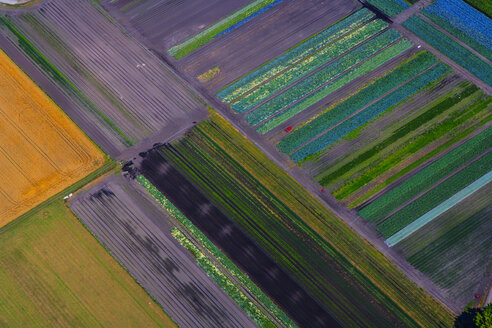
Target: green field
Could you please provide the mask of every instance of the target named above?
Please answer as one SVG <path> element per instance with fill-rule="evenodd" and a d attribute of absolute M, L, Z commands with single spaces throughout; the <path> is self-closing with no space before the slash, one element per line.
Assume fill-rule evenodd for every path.
<path fill-rule="evenodd" d="M 399 325 L 432 327 L 449 326 L 452 320 L 450 313 L 414 285 L 391 263 L 347 226 L 264 154 L 218 115 L 213 112 L 211 119 L 200 124 L 183 138 L 161 149 L 161 154 L 177 168 L 206 196 L 288 272 L 319 302 L 344 325 L 354 325 L 395 326 Z"/>
<path fill-rule="evenodd" d="M 77 220 L 63 202 L 57 201 L 19 222 L 6 226 L 0 233 L 0 247 L 2 251 L 0 255 L 0 326 L 5 327 L 166 327 L 177 327 L 163 311 Z"/>

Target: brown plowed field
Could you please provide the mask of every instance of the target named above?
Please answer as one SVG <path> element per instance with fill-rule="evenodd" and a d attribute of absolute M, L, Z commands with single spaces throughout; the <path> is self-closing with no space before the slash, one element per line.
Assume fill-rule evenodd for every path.
<path fill-rule="evenodd" d="M 2 91 L 0 97 L 0 226 L 4 225 L 34 206 L 84 177 L 104 163 L 104 155 L 39 87 L 22 72 L 6 54 L 0 51 L 0 87 Z"/>

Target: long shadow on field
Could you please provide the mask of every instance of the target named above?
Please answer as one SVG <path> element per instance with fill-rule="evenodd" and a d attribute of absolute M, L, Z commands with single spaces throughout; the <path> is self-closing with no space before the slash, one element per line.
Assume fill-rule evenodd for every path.
<path fill-rule="evenodd" d="M 188 218 L 215 244 L 219 247 L 265 292 L 294 320 L 302 327 L 341 327 L 334 318 L 323 308 L 254 243 L 204 196 L 196 188 L 156 151 L 151 151 L 146 158 L 142 161 L 140 169 L 144 176 L 150 181 Z"/>

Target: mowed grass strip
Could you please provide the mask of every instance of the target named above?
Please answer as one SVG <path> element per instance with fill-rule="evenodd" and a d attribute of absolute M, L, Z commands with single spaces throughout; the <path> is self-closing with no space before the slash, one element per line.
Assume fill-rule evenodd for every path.
<path fill-rule="evenodd" d="M 162 310 L 112 257 L 104 249 L 73 215 L 62 201 L 57 201 L 35 213 L 14 227 L 0 233 L 0 247 L 2 251 L 0 257 L 0 326 L 11 327 L 177 327 Z"/>
<path fill-rule="evenodd" d="M 0 95 L 0 147 L 1 151 L 0 162 L 1 169 L 0 174 L 0 227 L 4 225 L 43 201 L 88 175 L 103 165 L 106 160 L 105 156 L 98 148 L 34 82 L 4 53 L 0 50 L 0 87 L 2 91 Z"/>
<path fill-rule="evenodd" d="M 368 288 L 372 285 L 374 295 L 381 297 L 381 291 L 392 300 L 387 306 L 403 310 L 412 320 L 408 321 L 407 316 L 400 317 L 411 327 L 413 320 L 421 326 L 428 327 L 440 327 L 451 326 L 453 321 L 452 314 L 444 307 L 421 290 L 380 253 L 357 234 L 331 212 L 309 192 L 298 183 L 291 176 L 272 161 L 259 149 L 255 146 L 216 113 L 211 112 L 211 123 L 201 124 L 201 128 L 206 130 L 209 139 L 227 153 L 228 163 L 232 160 L 239 164 L 275 197 L 270 199 L 276 199 L 285 205 L 294 214 L 282 224 L 279 220 L 270 221 L 268 232 L 272 226 L 288 228 L 293 226 L 307 235 L 315 245 L 328 254 L 328 258 L 339 259 L 341 265 L 351 268 L 351 272 L 358 277 Z M 328 296 L 320 293 L 318 288 L 314 295 Z M 302 261 L 310 261 L 315 259 L 301 258 Z M 256 206 L 257 211 L 262 207 Z M 274 234 L 279 237 L 285 235 Z M 306 248 L 305 241 L 302 248 Z M 350 294 L 343 297 L 352 297 Z M 231 196 L 237 195 L 235 191 Z M 296 217 L 301 219 L 291 220 Z M 286 234 L 291 230 L 287 229 Z"/>

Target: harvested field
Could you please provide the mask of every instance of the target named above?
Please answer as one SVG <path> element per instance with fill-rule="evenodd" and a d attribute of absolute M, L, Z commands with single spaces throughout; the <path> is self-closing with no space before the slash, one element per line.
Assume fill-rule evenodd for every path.
<path fill-rule="evenodd" d="M 126 148 L 160 132 L 163 138 L 191 125 L 193 121 L 201 120 L 207 114 L 197 97 L 164 66 L 158 58 L 144 48 L 115 25 L 93 4 L 89 1 L 78 0 L 74 1 L 63 0 L 46 2 L 34 10 L 28 12 L 10 13 L 2 17 L 2 33 L 18 46 L 47 74 L 53 79 L 64 92 L 79 100 L 84 105 L 79 107 L 85 119 L 93 122 L 93 128 L 101 132 L 113 145 L 120 152 Z"/>
<path fill-rule="evenodd" d="M 184 212 L 196 213 L 201 211 L 190 205 L 190 187 L 177 192 L 177 186 L 183 186 L 185 180 L 174 173 L 176 169 L 183 175 L 227 217 L 223 224 L 218 221 L 218 214 L 209 219 L 194 219 L 191 214 L 186 215 L 239 266 L 257 282 L 291 317 L 302 325 L 304 318 L 309 318 L 312 327 L 312 316 L 306 315 L 312 308 L 284 306 L 284 296 L 274 297 L 268 287 L 259 282 L 252 273 L 241 264 L 244 252 L 227 253 L 238 239 L 226 244 L 220 244 L 224 237 L 217 232 L 232 222 L 237 226 L 272 258 L 327 311 L 342 325 L 381 326 L 424 326 L 428 327 L 449 325 L 450 316 L 443 308 L 408 281 L 395 267 L 354 233 L 290 177 L 216 114 L 212 113 L 212 118 L 200 124 L 183 138 L 162 147 L 158 153 L 153 152 L 146 157 L 141 167 L 147 178 Z"/>
<path fill-rule="evenodd" d="M 37 85 L 25 75 L 5 53 L 0 50 L 0 86 L 2 90 L 0 94 L 0 159 L 2 169 L 0 175 L 0 228 L 28 210 L 86 176 L 104 164 L 106 160 L 104 155 L 87 137 Z"/>
<path fill-rule="evenodd" d="M 7 327 L 177 327 L 162 310 L 128 274 L 97 242 L 65 206 L 61 201 L 57 201 L 30 216 L 16 225 L 0 231 L 0 245 L 2 252 L 0 259 L 0 279 L 2 283 L 0 290 L 0 326 Z"/>
<path fill-rule="evenodd" d="M 168 216 L 156 207 L 156 203 L 148 201 L 150 196 L 135 188 L 127 181 L 121 177 L 113 176 L 84 193 L 71 202 L 71 207 L 83 222 L 110 251 L 113 255 L 161 306 L 180 327 L 255 327 L 253 323 L 237 306 L 206 274 L 195 262 L 189 253 L 171 236 Z"/>

